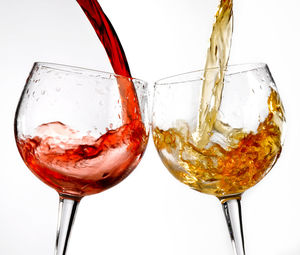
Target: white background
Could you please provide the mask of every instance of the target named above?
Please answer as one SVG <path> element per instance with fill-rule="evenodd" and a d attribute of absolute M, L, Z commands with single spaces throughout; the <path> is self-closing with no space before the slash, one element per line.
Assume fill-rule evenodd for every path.
<path fill-rule="evenodd" d="M 0 255 L 49 255 L 53 253 L 57 215 L 58 198 L 57 193 L 37 179 L 25 166 L 16 149 L 13 131 L 14 112 L 25 81 L 34 61 L 47 61 L 109 71 L 111 70 L 105 53 L 88 21 L 75 0 L 2 0 L 0 10 L 0 142 L 1 167 L 0 174 Z M 129 177 L 117 186 L 100 194 L 84 198 L 80 205 L 69 246 L 69 255 L 96 254 L 114 255 L 118 254 L 169 255 L 190 254 L 221 255 L 231 255 L 232 251 L 221 207 L 216 198 L 193 191 L 173 178 L 161 163 L 151 141 L 141 163 Z M 244 194 L 243 201 L 244 231 L 248 255 L 300 255 L 299 154 L 299 103 L 300 46 L 299 31 L 299 0 L 234 0 L 235 24 L 232 51 L 230 63 L 261 62 L 268 63 L 282 97 L 287 114 L 288 126 L 285 144 L 281 158 L 266 178 L 255 187 Z M 155 80 L 166 76 L 202 68 L 204 61 L 214 15 L 218 5 L 218 0 L 100 0 L 101 5 L 114 26 L 124 47 L 133 76 L 146 80 L 152 85 Z"/>

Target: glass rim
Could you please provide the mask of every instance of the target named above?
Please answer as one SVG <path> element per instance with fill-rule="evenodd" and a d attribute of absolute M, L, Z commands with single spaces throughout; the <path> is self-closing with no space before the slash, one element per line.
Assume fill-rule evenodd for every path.
<path fill-rule="evenodd" d="M 262 62 L 257 62 L 259 63 L 248 63 L 236 64 L 228 65 L 227 68 L 224 68 L 225 72 L 226 70 L 225 76 L 229 76 L 238 74 L 243 73 L 250 72 L 257 69 L 265 68 L 269 69 L 267 64 Z M 157 80 L 154 84 L 154 86 L 161 85 L 168 85 L 182 83 L 194 81 L 199 80 L 204 80 L 202 76 L 196 79 L 189 78 L 179 81 L 174 81 L 173 79 L 177 77 L 182 77 L 193 74 L 202 74 L 204 73 L 205 69 L 200 69 L 198 70 L 192 71 L 179 74 L 170 76 Z M 221 68 L 219 67 L 214 67 L 210 68 L 207 68 L 206 70 L 216 70 Z M 233 69 L 234 70 L 229 70 L 229 69 Z M 241 69 L 236 69 L 239 68 Z"/>
<path fill-rule="evenodd" d="M 126 76 L 117 74 L 111 72 L 98 70 L 89 68 L 87 68 L 76 66 L 71 65 L 54 63 L 50 62 L 36 61 L 33 65 L 32 70 L 33 70 L 35 66 L 44 67 L 42 68 L 47 68 L 68 73 L 75 73 L 82 74 L 87 73 L 85 74 L 93 75 L 96 77 L 100 75 L 104 78 L 110 79 L 113 77 L 117 78 L 117 77 L 129 79 L 129 80 L 139 82 L 137 83 L 147 84 L 147 82 L 141 79 Z"/>

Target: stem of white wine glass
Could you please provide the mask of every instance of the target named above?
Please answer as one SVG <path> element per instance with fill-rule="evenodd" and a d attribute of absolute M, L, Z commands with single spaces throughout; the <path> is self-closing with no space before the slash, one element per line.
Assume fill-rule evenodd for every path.
<path fill-rule="evenodd" d="M 227 198 L 220 199 L 222 204 L 223 210 L 228 228 L 235 255 L 245 255 L 244 239 L 243 232 L 242 218 L 241 205 L 241 196 L 236 196 L 238 197 L 230 198 L 225 199 Z"/>
<path fill-rule="evenodd" d="M 55 255 L 65 255 L 67 250 L 68 241 L 70 236 L 72 227 L 76 214 L 77 208 L 79 204 L 79 201 L 62 197 L 60 197 L 59 204 L 59 211 L 58 220 L 57 233 L 56 238 Z"/>

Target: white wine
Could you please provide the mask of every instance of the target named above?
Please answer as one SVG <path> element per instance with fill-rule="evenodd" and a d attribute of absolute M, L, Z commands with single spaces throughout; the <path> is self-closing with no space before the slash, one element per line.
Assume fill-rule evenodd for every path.
<path fill-rule="evenodd" d="M 214 126 L 221 101 L 225 72 L 228 62 L 230 53 L 233 28 L 233 5 L 232 0 L 221 0 L 220 5 L 218 10 L 210 39 L 210 46 L 207 52 L 206 64 L 204 71 L 204 79 L 202 91 L 202 97 L 200 102 L 198 126 L 196 132 L 194 132 L 193 137 L 194 144 L 198 147 L 203 148 L 208 144 L 211 132 Z"/>
<path fill-rule="evenodd" d="M 222 99 L 222 93 L 224 85 L 224 79 L 230 53 L 233 25 L 233 8 L 232 0 L 221 0 L 213 28 L 205 66 L 197 125 L 196 129 L 192 130 L 186 122 L 178 121 L 171 129 L 163 130 L 154 125 L 153 135 L 155 145 L 164 164 L 178 180 L 201 192 L 214 195 L 220 198 L 240 194 L 261 180 L 271 168 L 281 153 L 281 131 L 284 120 L 284 111 L 278 93 L 271 88 L 267 100 L 269 112 L 264 119 L 260 121 L 256 132 L 248 132 L 242 129 L 233 128 L 229 125 L 218 120 L 218 114 Z M 219 144 L 211 141 L 212 136 L 215 132 L 226 138 L 227 144 L 225 148 Z"/>
<path fill-rule="evenodd" d="M 284 114 L 281 102 L 276 91 L 272 90 L 268 100 L 269 113 L 265 120 L 258 125 L 257 132 L 245 132 L 241 131 L 232 132 L 230 137 L 231 143 L 226 149 L 215 142 L 207 148 L 196 147 L 190 140 L 190 132 L 187 125 L 177 126 L 164 131 L 156 127 L 153 131 L 154 142 L 161 158 L 164 164 L 173 175 L 180 181 L 198 191 L 219 197 L 223 197 L 240 194 L 260 181 L 269 171 L 280 155 L 281 151 L 281 129 L 284 119 Z"/>

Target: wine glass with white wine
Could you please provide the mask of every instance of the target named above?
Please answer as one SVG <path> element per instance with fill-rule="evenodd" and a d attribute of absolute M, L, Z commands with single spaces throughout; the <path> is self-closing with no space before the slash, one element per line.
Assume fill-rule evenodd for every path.
<path fill-rule="evenodd" d="M 243 192 L 255 185 L 269 172 L 280 155 L 283 141 L 282 136 L 285 119 L 284 110 L 275 84 L 268 67 L 266 64 L 246 64 L 242 65 L 229 66 L 225 71 L 225 77 L 221 87 L 213 91 L 214 97 L 209 97 L 203 88 L 204 77 L 214 77 L 208 73 L 220 73 L 219 69 L 215 68 L 178 75 L 163 79 L 155 83 L 154 92 L 152 117 L 153 139 L 160 158 L 168 170 L 181 182 L 200 192 L 216 196 L 221 202 L 231 238 L 236 255 L 244 255 L 245 251 L 241 217 L 241 197 Z M 210 103 L 205 106 L 204 101 Z"/>

